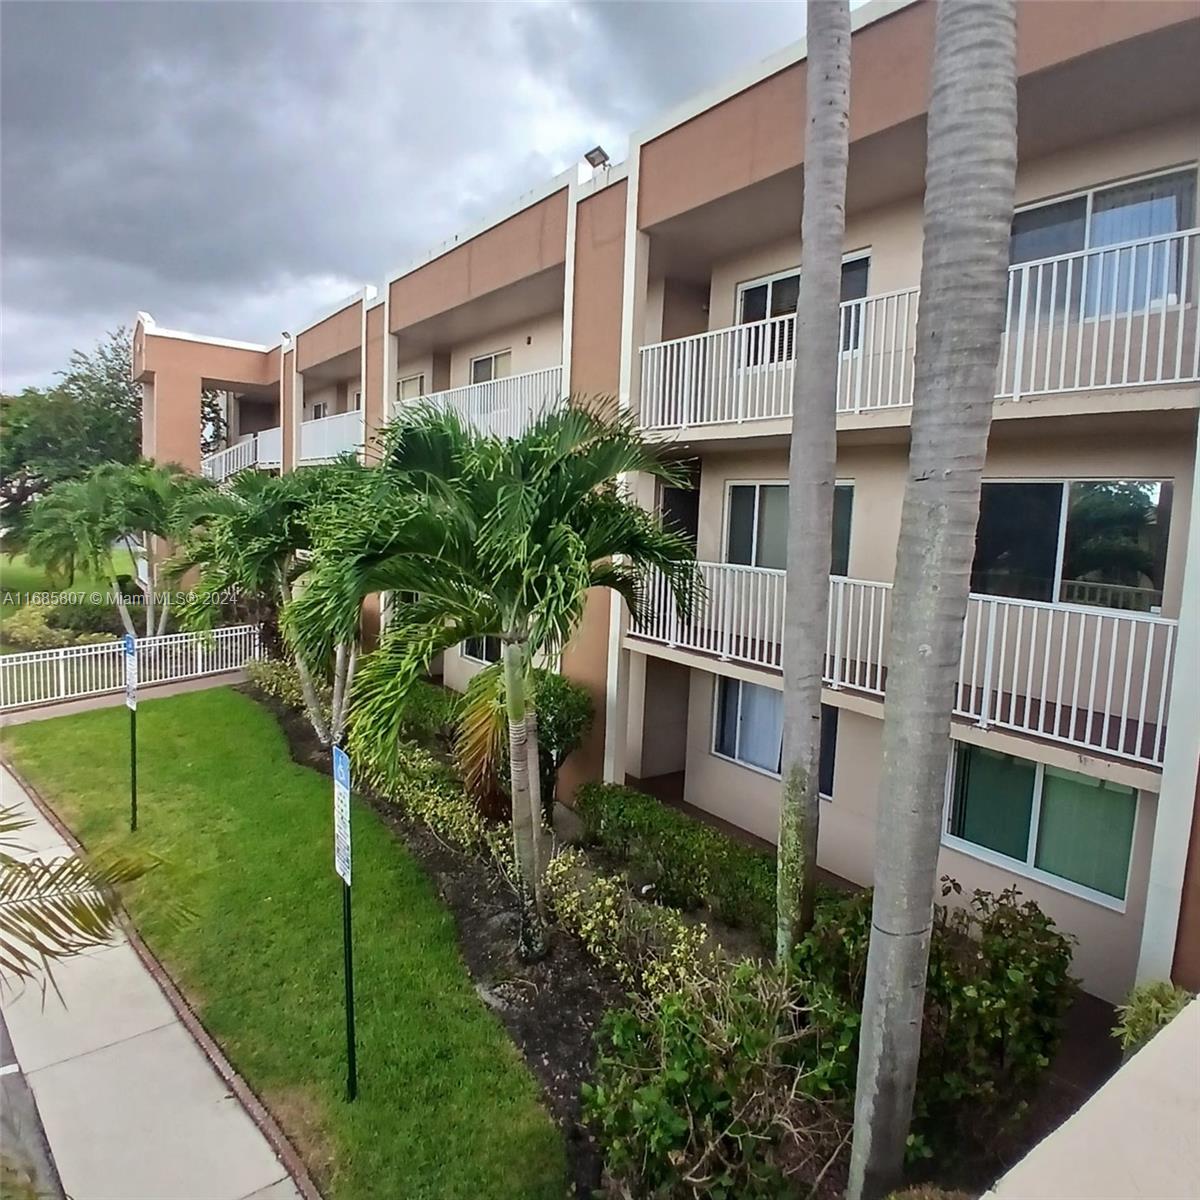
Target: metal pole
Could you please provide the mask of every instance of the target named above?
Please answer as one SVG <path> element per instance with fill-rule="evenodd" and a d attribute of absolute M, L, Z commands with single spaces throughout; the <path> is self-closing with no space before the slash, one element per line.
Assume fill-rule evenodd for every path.
<path fill-rule="evenodd" d="M 131 794 L 130 827 L 131 832 L 137 832 L 137 719 L 136 708 L 130 708 L 130 772 Z"/>
<path fill-rule="evenodd" d="M 351 903 L 351 886 L 343 881 L 343 917 L 345 996 L 347 1052 L 347 1101 L 354 1101 L 357 1093 L 353 967 Z"/>

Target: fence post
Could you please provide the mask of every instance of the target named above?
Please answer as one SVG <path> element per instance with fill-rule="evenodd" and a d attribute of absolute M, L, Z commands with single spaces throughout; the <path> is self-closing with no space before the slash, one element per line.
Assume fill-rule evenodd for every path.
<path fill-rule="evenodd" d="M 201 640 L 198 636 L 193 635 L 194 643 L 194 656 L 195 672 L 198 676 L 203 673 L 203 648 Z"/>
<path fill-rule="evenodd" d="M 65 648 L 58 650 L 58 689 L 61 696 L 65 697 L 67 693 L 66 672 L 66 651 Z"/>

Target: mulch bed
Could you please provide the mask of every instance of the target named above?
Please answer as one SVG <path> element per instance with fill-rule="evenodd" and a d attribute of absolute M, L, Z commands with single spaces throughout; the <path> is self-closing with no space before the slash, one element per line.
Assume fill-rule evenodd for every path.
<path fill-rule="evenodd" d="M 440 897 L 455 917 L 460 951 L 482 1000 L 496 1013 L 542 1087 L 546 1106 L 563 1133 L 576 1196 L 589 1198 L 601 1184 L 601 1152 L 581 1121 L 580 1088 L 592 1075 L 596 1049 L 594 1036 L 604 1012 L 623 1003 L 625 990 L 590 958 L 575 940 L 549 928 L 550 952 L 543 961 L 531 965 L 520 962 L 513 953 L 518 919 L 514 892 L 484 863 L 447 846 L 423 825 L 406 820 L 392 804 L 363 792 L 379 816 L 423 866 Z M 329 774 L 329 755 L 316 738 L 306 718 L 248 685 L 239 689 L 272 712 L 287 738 L 293 759 L 300 764 Z"/>

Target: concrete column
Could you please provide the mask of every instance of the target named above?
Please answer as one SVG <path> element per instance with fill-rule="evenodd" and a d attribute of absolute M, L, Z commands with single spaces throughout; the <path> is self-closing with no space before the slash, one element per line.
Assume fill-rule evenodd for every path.
<path fill-rule="evenodd" d="M 1200 765 L 1200 611 L 1200 435 L 1195 450 L 1188 517 L 1188 535 L 1161 785 L 1157 806 L 1144 921 L 1137 970 L 1138 981 L 1170 978 L 1174 961 L 1189 844 L 1197 811 L 1197 778 Z"/>
<path fill-rule="evenodd" d="M 281 357 L 280 392 L 281 446 L 281 474 L 295 469 L 297 455 L 299 411 L 297 396 L 297 373 L 294 366 L 295 354 L 294 348 L 285 350 Z"/>

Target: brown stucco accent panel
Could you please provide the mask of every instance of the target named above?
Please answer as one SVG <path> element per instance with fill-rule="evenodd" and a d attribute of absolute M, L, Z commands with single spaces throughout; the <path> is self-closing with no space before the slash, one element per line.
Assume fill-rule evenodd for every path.
<path fill-rule="evenodd" d="M 386 419 L 386 399 L 383 395 L 386 343 L 384 328 L 384 306 L 380 303 L 366 312 L 366 354 L 365 377 L 363 381 L 363 400 L 366 428 L 366 443 L 368 450 L 368 461 L 373 460 L 370 451 L 372 439 Z"/>
<path fill-rule="evenodd" d="M 583 200 L 577 208 L 571 359 L 571 388 L 576 395 L 616 395 L 619 385 L 621 326 L 627 181 L 622 181 Z"/>
<path fill-rule="evenodd" d="M 571 367 L 571 385 L 574 395 L 615 396 L 619 386 L 622 304 L 627 183 L 623 181 L 584 199 L 577 207 Z M 594 589 L 589 595 L 580 627 L 563 653 L 562 673 L 586 688 L 593 701 L 595 717 L 589 736 L 563 767 L 559 780 L 560 798 L 569 802 L 579 784 L 602 776 L 607 686 L 610 593 Z"/>
<path fill-rule="evenodd" d="M 566 245 L 567 190 L 561 189 L 390 284 L 390 328 L 395 332 L 565 262 Z"/>
<path fill-rule="evenodd" d="M 649 142 L 642 149 L 639 191 L 639 227 L 643 229 L 802 164 L 805 115 L 806 63 L 800 62 L 772 75 Z M 935 4 L 925 0 L 863 28 L 852 38 L 850 136 L 856 142 L 926 113 L 934 39 Z M 1195 0 L 1098 0 L 1083 7 L 1074 0 L 1023 0 L 1018 9 L 1018 73 L 1024 76 L 1137 36 L 1197 18 Z"/>
<path fill-rule="evenodd" d="M 1172 977 L 1175 983 L 1193 992 L 1200 992 L 1200 769 L 1198 771 L 1194 814 L 1182 892 Z"/>
<path fill-rule="evenodd" d="M 142 446 L 143 454 L 160 464 L 177 464 L 195 473 L 199 473 L 201 454 L 201 402 L 202 380 L 198 373 L 182 368 L 161 368 L 156 371 L 146 399 L 153 407 L 153 416 L 149 424 L 150 442 Z M 147 431 L 147 424 L 144 420 L 142 430 Z"/>
<path fill-rule="evenodd" d="M 151 330 L 141 341 L 141 352 L 137 353 L 138 340 L 135 333 L 134 378 L 146 380 L 164 372 L 169 374 L 188 373 L 207 380 L 228 385 L 234 390 L 241 386 L 262 386 L 274 383 L 278 377 L 272 370 L 272 356 L 270 352 L 189 340 L 154 334 Z"/>
<path fill-rule="evenodd" d="M 356 301 L 297 336 L 298 367 L 303 371 L 361 346 L 361 301 Z"/>

